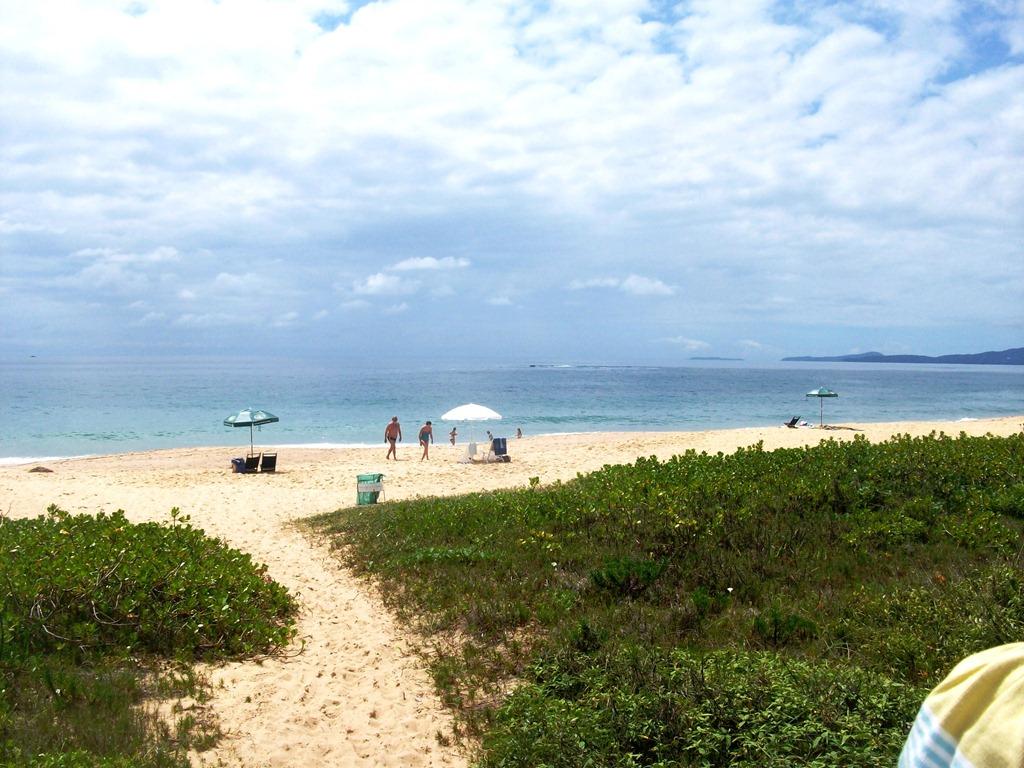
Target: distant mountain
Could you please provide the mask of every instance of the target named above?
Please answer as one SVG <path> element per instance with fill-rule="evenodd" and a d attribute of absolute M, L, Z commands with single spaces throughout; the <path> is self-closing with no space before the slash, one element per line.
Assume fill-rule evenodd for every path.
<path fill-rule="evenodd" d="M 870 352 L 850 355 L 819 357 L 808 356 L 786 357 L 782 361 L 815 362 L 853 362 L 876 363 L 927 363 L 1005 365 L 1024 365 L 1024 347 L 1004 350 L 970 354 L 955 354 L 933 357 L 917 355 L 886 355 L 876 352 Z"/>

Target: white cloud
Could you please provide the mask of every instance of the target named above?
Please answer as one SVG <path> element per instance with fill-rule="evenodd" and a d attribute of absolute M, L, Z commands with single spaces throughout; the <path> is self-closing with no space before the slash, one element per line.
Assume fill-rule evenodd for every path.
<path fill-rule="evenodd" d="M 175 248 L 161 247 L 145 252 L 127 252 L 111 248 L 84 248 L 71 253 L 66 263 L 75 265 L 76 272 L 57 278 L 56 283 L 86 293 L 94 291 L 131 295 L 148 292 L 154 281 L 159 279 L 159 273 L 154 270 L 154 265 L 177 260 L 179 256 Z M 84 267 L 78 268 L 76 263 L 87 262 Z"/>
<path fill-rule="evenodd" d="M 215 328 L 243 324 L 249 322 L 246 318 L 225 313 L 186 313 L 179 316 L 173 321 L 173 325 L 188 328 Z"/>
<path fill-rule="evenodd" d="M 387 0 L 350 6 L 341 0 L 224 0 L 37 0 L 5 7 L 2 46 L 0 244 L 5 295 L 20 294 L 71 317 L 116 298 L 119 311 L 143 295 L 150 311 L 175 317 L 183 299 L 280 318 L 297 306 L 354 310 L 416 294 L 515 297 L 538 341 L 574 345 L 585 321 L 558 312 L 543 287 L 614 291 L 637 297 L 671 297 L 687 286 L 687 302 L 635 302 L 627 321 L 605 331 L 628 349 L 628 338 L 663 338 L 666 328 L 701 327 L 712 339 L 789 332 L 823 313 L 854 333 L 868 327 L 975 328 L 995 336 L 1022 327 L 1024 159 L 1019 127 L 1024 119 L 1024 10 L 1017 0 L 790 4 L 701 0 L 674 6 L 639 0 L 562 0 L 541 4 Z M 355 332 L 378 333 L 368 312 L 345 317 Z M 461 317 L 439 320 L 437 338 L 460 331 Z M 113 313 L 95 343 L 117 333 L 123 317 Z M 444 285 L 409 279 L 443 273 Z M 11 338 L 26 330 L 27 319 L 7 329 Z M 178 327 L 204 322 L 198 310 Z"/>
<path fill-rule="evenodd" d="M 273 327 L 280 328 L 291 327 L 295 325 L 299 318 L 299 314 L 293 310 L 279 315 L 273 320 L 272 325 Z"/>
<path fill-rule="evenodd" d="M 213 281 L 213 286 L 216 291 L 229 293 L 250 290 L 256 284 L 262 282 L 261 278 L 250 274 L 239 274 L 224 272 L 220 272 L 215 277 Z"/>
<path fill-rule="evenodd" d="M 140 327 L 162 322 L 166 317 L 165 313 L 161 312 L 148 312 L 136 320 L 132 321 L 132 325 Z"/>
<path fill-rule="evenodd" d="M 463 268 L 470 266 L 470 261 L 464 258 L 446 257 L 439 258 L 431 257 L 416 257 L 403 260 L 390 267 L 391 270 L 399 271 L 420 270 L 445 270 Z"/>
<path fill-rule="evenodd" d="M 707 350 L 711 348 L 710 344 L 706 342 L 681 336 L 665 338 L 666 342 L 683 347 L 687 351 L 694 352 Z"/>
<path fill-rule="evenodd" d="M 417 282 L 404 280 L 396 276 L 378 272 L 362 280 L 353 281 L 352 290 L 359 295 L 384 295 L 407 294 L 415 292 L 419 286 Z"/>
<path fill-rule="evenodd" d="M 674 289 L 659 280 L 631 274 L 622 281 L 621 288 L 624 292 L 639 296 L 656 295 L 668 296 L 674 294 Z"/>
<path fill-rule="evenodd" d="M 388 306 L 384 310 L 386 314 L 399 314 L 408 311 L 409 306 L 406 302 L 402 302 L 395 305 Z"/>
<path fill-rule="evenodd" d="M 569 287 L 570 290 L 584 290 L 594 288 L 618 288 L 621 284 L 621 280 L 614 278 L 592 278 L 584 280 L 575 279 L 570 282 Z"/>
<path fill-rule="evenodd" d="M 125 252 L 110 248 L 85 248 L 74 252 L 73 256 L 77 258 L 93 259 L 97 262 L 103 262 L 113 264 L 136 265 L 142 265 L 179 260 L 179 254 L 176 248 L 167 246 L 162 246 L 146 252 L 139 253 Z"/>
<path fill-rule="evenodd" d="M 496 296 L 488 299 L 487 303 L 492 306 L 512 306 L 513 302 L 509 297 L 505 296 Z"/>
<path fill-rule="evenodd" d="M 341 308 L 349 311 L 366 309 L 372 306 L 371 303 L 363 299 L 356 299 L 341 302 Z"/>
<path fill-rule="evenodd" d="M 149 283 L 146 275 L 113 261 L 102 259 L 84 268 L 69 282 L 83 289 L 100 289 L 123 293 L 133 294 L 145 291 Z"/>
<path fill-rule="evenodd" d="M 89 259 L 97 257 L 102 260 L 111 260 L 111 257 L 117 253 L 114 249 L 104 248 L 86 248 L 75 251 L 72 255 L 74 257 Z"/>
<path fill-rule="evenodd" d="M 150 251 L 138 254 L 113 252 L 108 257 L 111 261 L 130 264 L 148 264 L 173 261 L 179 261 L 180 255 L 176 248 L 166 246 L 161 246 Z"/>
<path fill-rule="evenodd" d="M 41 232 L 46 231 L 46 227 L 39 224 L 29 224 L 18 222 L 12 222 L 5 218 L 0 218 L 0 234 L 5 235 L 26 232 Z"/>
<path fill-rule="evenodd" d="M 639 296 L 658 295 L 668 296 L 674 294 L 674 289 L 660 280 L 631 274 L 624 278 L 604 277 L 581 280 L 575 279 L 569 283 L 570 290 L 604 289 L 602 288 L 617 289 L 626 293 Z"/>

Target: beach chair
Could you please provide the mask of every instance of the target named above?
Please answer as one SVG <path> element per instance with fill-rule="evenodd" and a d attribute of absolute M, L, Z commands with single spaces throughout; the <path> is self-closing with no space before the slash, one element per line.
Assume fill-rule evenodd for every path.
<path fill-rule="evenodd" d="M 276 470 L 277 453 L 263 453 L 260 468 L 260 472 L 275 472 Z"/>
<path fill-rule="evenodd" d="M 489 457 L 494 456 L 489 460 L 505 462 L 510 462 L 510 457 L 507 451 L 507 438 L 502 437 L 498 438 L 493 438 L 491 442 L 491 453 Z"/>
<path fill-rule="evenodd" d="M 460 463 L 472 463 L 475 459 L 477 452 L 477 444 L 472 441 L 466 444 L 466 453 L 459 460 Z"/>
<path fill-rule="evenodd" d="M 258 471 L 262 453 L 255 455 L 246 456 L 244 472 L 247 473 Z"/>
<path fill-rule="evenodd" d="M 798 424 L 800 417 L 795 415 L 791 420 L 785 423 L 784 426 L 791 428 L 796 428 Z"/>

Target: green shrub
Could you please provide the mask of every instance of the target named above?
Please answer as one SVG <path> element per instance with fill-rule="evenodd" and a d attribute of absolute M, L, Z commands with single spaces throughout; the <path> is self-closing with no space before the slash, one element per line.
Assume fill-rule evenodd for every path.
<path fill-rule="evenodd" d="M 990 501 L 990 508 L 992 512 L 1024 520 L 1024 481 L 1014 485 L 1006 487 L 993 495 Z"/>
<path fill-rule="evenodd" d="M 252 654 L 288 643 L 295 606 L 285 589 L 267 577 L 265 566 L 254 565 L 250 556 L 206 536 L 173 510 L 171 525 L 129 523 L 123 513 L 72 516 L 52 506 L 46 516 L 22 520 L 0 519 L 0 548 L 6 555 L 0 562 L 0 583 L 5 587 L 0 619 L 0 662 L 13 663 L 41 653 L 75 653 L 85 657 L 116 652 L 157 654 L 190 658 Z"/>
<path fill-rule="evenodd" d="M 79 750 L 71 752 L 12 757 L 6 766 L 24 766 L 24 768 L 138 768 L 139 764 L 137 760 L 125 757 L 103 757 Z M 176 761 L 166 763 L 167 768 L 187 768 L 188 761 L 182 758 Z"/>
<path fill-rule="evenodd" d="M 730 766 L 734 768 L 801 765 L 827 767 L 893 764 L 920 703 L 921 691 L 856 668 L 783 659 L 773 654 L 715 652 L 703 655 L 690 652 L 630 648 L 566 672 L 558 661 L 540 661 L 534 668 L 534 679 L 511 695 L 484 741 L 483 768 L 606 766 Z M 571 688 L 549 683 L 566 677 L 582 681 Z"/>
<path fill-rule="evenodd" d="M 4 592 L 0 615 L 0 765 L 48 768 L 187 768 L 187 750 L 208 746 L 217 736 L 215 724 L 193 714 L 168 718 L 157 713 L 156 700 L 185 695 L 202 701 L 207 686 L 184 662 L 270 652 L 291 640 L 296 603 L 250 557 L 206 536 L 173 510 L 170 525 L 130 523 L 123 513 L 72 516 L 52 506 L 46 515 L 31 520 L 0 519 L 0 584 Z"/>
<path fill-rule="evenodd" d="M 5 713 L 0 717 L 0 765 L 110 766 L 131 765 L 135 768 L 183 768 L 188 765 L 184 753 L 190 746 L 200 746 L 217 735 L 213 721 L 192 719 L 186 731 L 172 732 L 171 717 L 157 715 L 155 700 L 161 696 L 155 688 L 159 682 L 176 683 L 168 693 L 203 698 L 195 682 L 188 674 L 174 680 L 171 675 L 126 664 L 92 664 L 80 667 L 67 659 L 44 658 L 20 669 L 8 669 L 3 672 Z"/>
<path fill-rule="evenodd" d="M 753 633 L 763 644 L 777 648 L 792 644 L 798 644 L 804 641 L 817 637 L 818 631 L 817 625 L 812 621 L 798 614 L 785 612 L 779 603 L 773 602 L 768 608 L 755 617 L 753 624 Z"/>
<path fill-rule="evenodd" d="M 759 444 L 730 455 L 685 454 L 663 461 L 648 457 L 545 487 L 356 508 L 317 518 L 312 525 L 337 536 L 348 565 L 380 582 L 390 605 L 427 635 L 459 640 L 436 645 L 435 678 L 446 700 L 458 708 L 469 733 L 486 735 L 486 765 L 520 765 L 514 753 L 557 764 L 716 765 L 749 758 L 733 744 L 741 735 L 753 756 L 759 739 L 781 756 L 774 764 L 829 764 L 823 756 L 804 763 L 798 755 L 841 754 L 857 765 L 889 764 L 905 721 L 891 718 L 873 741 L 865 724 L 881 714 L 826 720 L 809 698 L 784 722 L 797 747 L 787 753 L 767 731 L 713 712 L 715 728 L 696 740 L 708 754 L 688 752 L 650 718 L 640 734 L 629 719 L 612 717 L 581 699 L 581 690 L 604 691 L 605 705 L 638 712 L 666 705 L 663 674 L 647 675 L 666 654 L 730 651 L 739 659 L 752 648 L 765 649 L 757 666 L 792 663 L 808 681 L 813 668 L 821 692 L 831 678 L 836 686 L 875 687 L 891 699 L 888 681 L 918 701 L 963 655 L 1024 636 L 1021 499 L 1024 434 L 1006 438 L 933 435 L 871 444 L 860 436 L 849 442 L 823 441 L 819 446 L 765 452 Z M 635 682 L 636 694 L 620 699 L 621 688 L 592 684 L 599 658 L 615 660 L 616 675 Z M 550 659 L 545 673 L 502 705 L 502 694 L 540 659 Z M 782 671 L 765 684 L 784 702 Z M 742 687 L 738 670 L 726 689 Z M 650 649 L 651 656 L 627 652 L 636 647 Z"/>
<path fill-rule="evenodd" d="M 665 569 L 665 563 L 647 560 L 641 560 L 630 558 L 617 558 L 607 561 L 601 568 L 591 571 L 590 578 L 596 587 L 621 597 L 636 598 L 653 584 Z"/>

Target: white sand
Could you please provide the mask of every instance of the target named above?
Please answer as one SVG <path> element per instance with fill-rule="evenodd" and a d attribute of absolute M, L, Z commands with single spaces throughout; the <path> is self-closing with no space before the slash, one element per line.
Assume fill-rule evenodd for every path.
<path fill-rule="evenodd" d="M 510 463 L 471 465 L 457 463 L 463 446 L 434 445 L 429 461 L 421 462 L 416 444 L 399 444 L 400 462 L 384 462 L 385 448 L 280 449 L 277 474 L 232 475 L 228 460 L 241 452 L 238 447 L 183 449 L 47 462 L 53 473 L 30 473 L 31 465 L 0 466 L 0 511 L 13 517 L 36 516 L 53 503 L 74 514 L 124 509 L 132 521 L 166 520 L 175 505 L 198 527 L 268 564 L 270 575 L 290 589 L 300 600 L 299 641 L 286 658 L 223 665 L 211 670 L 216 692 L 210 704 L 227 736 L 216 748 L 196 757 L 196 763 L 254 766 L 463 766 L 467 760 L 453 747 L 442 747 L 435 735 L 451 733 L 451 717 L 437 701 L 428 675 L 409 640 L 368 587 L 340 567 L 322 544 L 310 541 L 288 522 L 356 503 L 355 475 L 383 471 L 387 499 L 445 495 L 526 485 L 533 476 L 545 484 L 644 456 L 668 457 L 686 450 L 728 452 L 763 440 L 766 449 L 813 444 L 824 438 L 849 439 L 859 433 L 876 442 L 897 433 L 920 435 L 932 432 L 1008 435 L 1024 428 L 1019 417 L 961 422 L 915 422 L 851 425 L 858 430 L 789 429 L 782 427 L 696 432 L 607 433 L 509 439 Z"/>

